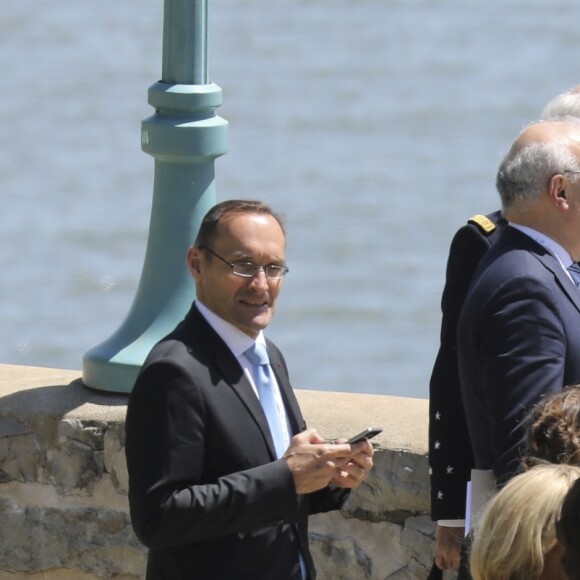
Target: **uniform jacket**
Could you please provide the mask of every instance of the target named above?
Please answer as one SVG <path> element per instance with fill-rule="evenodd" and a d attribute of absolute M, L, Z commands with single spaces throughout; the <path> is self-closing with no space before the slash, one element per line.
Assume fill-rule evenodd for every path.
<path fill-rule="evenodd" d="M 429 458 L 431 489 L 431 512 L 433 520 L 446 519 L 463 519 L 465 515 L 466 487 L 473 461 L 473 456 L 464 414 L 459 382 L 456 328 L 460 310 L 467 294 L 474 273 L 482 257 L 497 240 L 506 222 L 498 211 L 486 216 L 475 216 L 455 234 L 451 244 L 447 265 L 445 285 L 441 304 L 442 314 L 440 346 L 432 372 L 429 387 Z"/>
<path fill-rule="evenodd" d="M 292 475 L 284 459 L 277 460 L 266 418 L 251 386 L 234 355 L 201 315 L 194 305 L 183 322 L 154 348 L 145 362 L 129 400 L 126 424 L 126 451 L 129 476 L 129 499 L 132 523 L 137 536 L 149 549 L 147 580 L 250 580 L 300 579 L 298 552 L 299 545 L 312 580 L 316 575 L 308 547 L 307 522 L 308 514 L 338 508 L 349 493 L 344 490 L 327 488 L 316 493 L 300 496 L 296 494 Z M 268 340 L 270 361 L 282 393 L 293 434 L 305 430 L 305 424 L 289 381 L 286 364 L 279 350 Z"/>
<path fill-rule="evenodd" d="M 524 441 L 525 429 L 522 419 L 544 394 L 559 390 L 565 385 L 580 383 L 580 292 L 554 256 L 525 234 L 508 226 L 492 249 L 482 259 L 460 315 L 458 330 L 459 365 L 463 402 L 474 455 L 474 466 L 478 469 L 491 469 L 500 481 L 512 475 L 518 469 Z"/>

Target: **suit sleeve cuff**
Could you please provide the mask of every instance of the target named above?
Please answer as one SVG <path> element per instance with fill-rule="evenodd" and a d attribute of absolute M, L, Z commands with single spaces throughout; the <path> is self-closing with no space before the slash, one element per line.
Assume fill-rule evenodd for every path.
<path fill-rule="evenodd" d="M 459 520 L 437 520 L 437 525 L 447 527 L 465 527 L 465 522 L 464 518 Z"/>

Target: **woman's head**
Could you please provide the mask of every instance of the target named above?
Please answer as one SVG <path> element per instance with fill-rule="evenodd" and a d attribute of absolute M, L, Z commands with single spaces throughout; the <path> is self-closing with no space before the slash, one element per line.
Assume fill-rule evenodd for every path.
<path fill-rule="evenodd" d="M 536 464 L 545 462 L 554 463 L 564 463 L 576 465 L 580 465 L 580 386 L 570 386 L 559 391 L 548 395 L 541 399 L 533 409 L 527 419 L 527 449 L 524 455 L 524 466 L 528 468 Z"/>
<path fill-rule="evenodd" d="M 546 562 L 546 555 L 557 546 L 555 523 L 558 516 L 563 499 L 575 480 L 580 477 L 580 467 L 568 465 L 538 465 L 512 479 L 489 501 L 475 525 L 474 535 L 470 558 L 471 572 L 474 580 L 534 580 L 540 578 Z"/>

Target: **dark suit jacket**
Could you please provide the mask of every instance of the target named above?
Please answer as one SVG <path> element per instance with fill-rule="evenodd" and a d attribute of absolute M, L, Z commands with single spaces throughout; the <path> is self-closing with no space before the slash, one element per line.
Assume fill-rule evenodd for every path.
<path fill-rule="evenodd" d="M 506 227 L 500 239 L 484 257 L 477 271 L 460 316 L 458 328 L 459 365 L 463 400 L 474 456 L 475 468 L 491 469 L 501 482 L 518 470 L 524 435 L 523 416 L 544 394 L 559 390 L 565 385 L 580 382 L 580 293 L 554 256 L 526 235 L 511 227 Z"/>
<path fill-rule="evenodd" d="M 126 451 L 129 476 L 129 498 L 132 522 L 137 536 L 149 549 L 147 580 L 227 580 L 241 579 L 279 580 L 300 578 L 298 551 L 300 545 L 311 579 L 316 575 L 308 547 L 307 514 L 339 508 L 349 492 L 329 488 L 302 497 L 296 494 L 292 475 L 284 459 L 277 460 L 267 421 L 257 398 L 234 355 L 193 305 L 185 320 L 152 350 L 141 371 L 129 401 L 126 425 Z M 305 424 L 290 384 L 285 361 L 276 347 L 268 341 L 270 360 L 282 393 L 293 434 L 305 430 Z"/>
<path fill-rule="evenodd" d="M 456 328 L 459 315 L 474 273 L 482 257 L 498 239 L 506 223 L 499 210 L 485 217 L 491 222 L 482 225 L 477 215 L 457 231 L 451 243 L 446 272 L 446 279 L 441 302 L 442 315 L 440 345 L 429 384 L 429 459 L 431 487 L 431 515 L 433 520 L 448 519 L 463 519 L 465 515 L 466 487 L 473 464 L 473 458 L 460 390 L 458 365 Z"/>

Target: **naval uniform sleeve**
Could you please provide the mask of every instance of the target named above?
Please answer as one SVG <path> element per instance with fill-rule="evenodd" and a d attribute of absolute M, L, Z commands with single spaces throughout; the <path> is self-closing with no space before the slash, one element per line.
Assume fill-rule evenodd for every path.
<path fill-rule="evenodd" d="M 431 489 L 431 514 L 433 520 L 458 520 L 455 525 L 460 525 L 465 515 L 466 489 L 473 463 L 473 457 L 460 390 L 457 351 L 456 327 L 460 312 L 475 271 L 481 259 L 495 240 L 497 234 L 495 222 L 499 217 L 499 212 L 488 217 L 475 216 L 469 220 L 468 224 L 459 229 L 452 240 L 446 270 L 446 279 L 441 302 L 442 316 L 440 346 L 433 369 L 429 386 L 429 469 Z"/>

